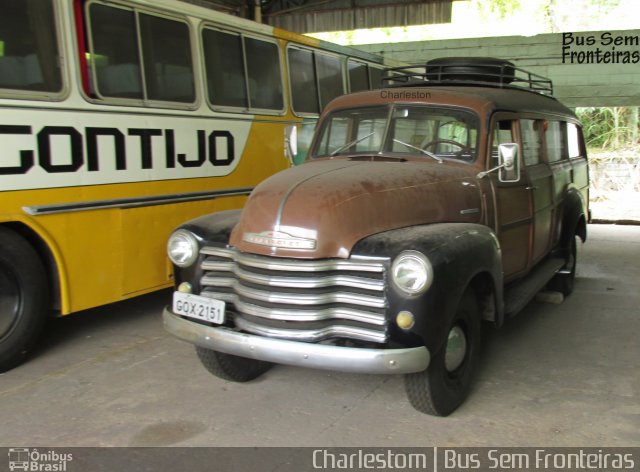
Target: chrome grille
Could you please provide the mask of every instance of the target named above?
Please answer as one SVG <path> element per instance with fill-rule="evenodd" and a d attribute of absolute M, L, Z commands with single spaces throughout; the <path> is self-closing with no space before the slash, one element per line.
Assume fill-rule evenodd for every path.
<path fill-rule="evenodd" d="M 329 339 L 350 339 L 382 343 L 387 340 L 386 318 L 385 277 L 386 259 L 378 258 L 353 257 L 349 259 L 299 260 L 250 255 L 233 249 L 213 247 L 204 247 L 200 253 L 205 256 L 202 262 L 201 295 L 225 301 L 235 324 L 241 330 L 265 336 L 312 342 L 317 342 Z"/>

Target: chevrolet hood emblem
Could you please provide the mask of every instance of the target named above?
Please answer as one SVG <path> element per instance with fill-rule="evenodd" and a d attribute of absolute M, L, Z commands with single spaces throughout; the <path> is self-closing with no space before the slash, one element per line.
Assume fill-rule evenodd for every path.
<path fill-rule="evenodd" d="M 313 239 L 299 238 L 286 233 L 273 231 L 265 231 L 258 233 L 252 233 L 248 232 L 243 234 L 243 241 L 254 244 L 271 247 L 293 249 L 307 249 L 311 250 L 316 248 L 316 240 Z"/>

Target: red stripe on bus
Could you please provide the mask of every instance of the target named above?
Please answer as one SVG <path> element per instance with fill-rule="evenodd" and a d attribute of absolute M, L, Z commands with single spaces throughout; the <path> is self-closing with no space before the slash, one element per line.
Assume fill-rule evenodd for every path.
<path fill-rule="evenodd" d="M 82 6 L 83 0 L 75 0 L 74 5 L 76 36 L 77 38 L 80 69 L 83 89 L 88 96 L 91 92 L 89 83 L 88 66 L 86 56 L 86 49 L 85 30 L 83 10 Z"/>

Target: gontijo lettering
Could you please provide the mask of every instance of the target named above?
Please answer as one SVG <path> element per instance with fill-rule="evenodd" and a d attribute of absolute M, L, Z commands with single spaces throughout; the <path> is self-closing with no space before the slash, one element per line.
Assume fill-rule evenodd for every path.
<path fill-rule="evenodd" d="M 234 135 L 226 130 L 196 130 L 193 137 L 197 143 L 197 153 L 191 156 L 186 153 L 176 153 L 176 144 L 175 131 L 171 129 L 157 129 L 129 128 L 123 131 L 117 128 L 101 127 L 88 127 L 80 129 L 70 126 L 45 126 L 35 133 L 32 126 L 20 125 L 0 125 L 0 135 L 5 135 L 5 140 L 13 136 L 28 135 L 34 138 L 34 148 L 18 150 L 18 165 L 0 165 L 0 175 L 14 175 L 25 174 L 37 165 L 49 173 L 76 172 L 85 165 L 89 172 L 100 171 L 101 160 L 111 159 L 117 171 L 125 171 L 136 166 L 129 162 L 125 137 L 138 141 L 140 161 L 137 167 L 143 169 L 151 169 L 158 165 L 167 168 L 181 167 L 186 168 L 200 167 L 208 163 L 214 166 L 229 166 L 234 160 Z M 54 162 L 53 147 L 54 140 L 67 149 L 67 160 L 61 163 Z M 164 152 L 161 159 L 154 159 L 154 143 L 157 139 L 164 142 Z M 100 149 L 100 143 L 107 138 L 111 143 L 111 156 Z M 10 161 L 11 156 L 4 155 L 2 162 Z"/>

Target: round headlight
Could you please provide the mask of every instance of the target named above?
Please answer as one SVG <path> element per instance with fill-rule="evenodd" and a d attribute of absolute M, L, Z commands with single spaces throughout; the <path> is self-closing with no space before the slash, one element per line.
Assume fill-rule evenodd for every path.
<path fill-rule="evenodd" d="M 197 260 L 199 247 L 196 237 L 190 232 L 186 230 L 180 229 L 171 234 L 167 244 L 167 252 L 170 259 L 174 264 L 180 267 L 187 267 L 193 264 Z"/>
<path fill-rule="evenodd" d="M 433 280 L 433 270 L 429 261 L 422 253 L 415 251 L 404 251 L 394 260 L 391 270 L 392 279 L 397 288 L 408 295 L 417 295 L 427 290 L 430 286 Z"/>

